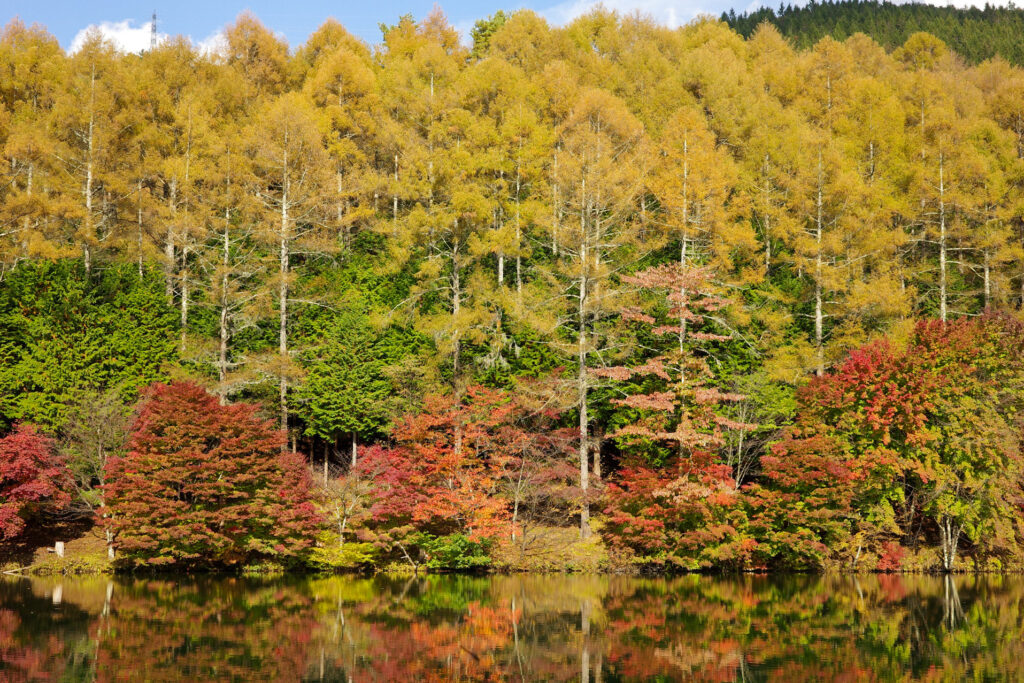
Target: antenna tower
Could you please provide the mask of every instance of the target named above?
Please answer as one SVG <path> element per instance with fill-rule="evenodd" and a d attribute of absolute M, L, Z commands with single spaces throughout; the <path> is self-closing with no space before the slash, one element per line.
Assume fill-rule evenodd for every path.
<path fill-rule="evenodd" d="M 150 41 L 150 49 L 151 51 L 155 49 L 157 44 L 157 34 L 156 30 L 157 22 L 157 15 L 154 9 L 152 16 L 151 24 Z"/>

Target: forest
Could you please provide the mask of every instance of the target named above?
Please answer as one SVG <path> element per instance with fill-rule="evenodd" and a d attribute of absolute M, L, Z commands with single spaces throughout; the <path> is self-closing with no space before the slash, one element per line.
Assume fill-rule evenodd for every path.
<path fill-rule="evenodd" d="M 44 28 L 11 21 L 0 37 L 0 538 L 9 549 L 64 533 L 92 537 L 118 569 L 486 571 L 1004 571 L 1024 568 L 1024 71 L 1002 57 L 968 61 L 930 33 L 916 32 L 890 48 L 861 33 L 798 47 L 768 22 L 744 36 L 709 16 L 672 30 L 641 16 L 596 10 L 558 28 L 530 11 L 496 14 L 475 24 L 468 44 L 438 11 L 381 25 L 381 43 L 369 46 L 331 19 L 294 49 L 248 13 L 227 28 L 222 49 L 204 54 L 180 37 L 140 54 L 121 54 L 97 32 L 71 55 Z"/>
<path fill-rule="evenodd" d="M 723 14 L 720 19 L 746 38 L 750 37 L 761 24 L 767 22 L 773 24 L 798 48 L 809 48 L 826 35 L 842 41 L 860 32 L 870 36 L 888 50 L 898 48 L 915 32 L 924 31 L 936 36 L 972 65 L 999 56 L 1018 66 L 1024 62 L 1024 47 L 1019 38 L 1024 29 L 1024 10 L 1013 5 L 1001 6 L 986 3 L 984 7 L 970 6 L 961 8 L 951 5 L 942 6 L 916 2 L 896 3 L 874 0 L 812 0 L 805 5 L 799 6 L 780 4 L 778 11 L 766 6 L 738 14 L 732 11 Z"/>

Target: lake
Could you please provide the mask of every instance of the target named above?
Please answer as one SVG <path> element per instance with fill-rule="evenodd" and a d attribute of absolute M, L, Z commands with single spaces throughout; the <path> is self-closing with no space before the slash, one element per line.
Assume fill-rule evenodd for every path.
<path fill-rule="evenodd" d="M 445 576 L 406 579 L 349 577 L 272 579 L 206 578 L 184 580 L 157 578 L 6 579 L 0 582 L 0 681 L 254 681 L 581 680 L 590 682 L 647 680 L 784 681 L 1024 680 L 1024 578 L 1016 576 L 759 576 L 646 579 L 611 576 Z"/>

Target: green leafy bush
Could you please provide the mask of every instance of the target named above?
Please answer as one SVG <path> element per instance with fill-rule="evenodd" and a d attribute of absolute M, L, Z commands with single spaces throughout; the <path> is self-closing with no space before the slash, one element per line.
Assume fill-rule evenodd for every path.
<path fill-rule="evenodd" d="M 488 552 L 492 543 L 488 540 L 475 541 L 463 534 L 456 533 L 448 535 L 436 537 L 429 534 L 421 534 L 418 540 L 418 544 L 428 558 L 426 565 L 428 569 L 441 570 L 478 570 L 490 567 L 493 561 Z"/>
<path fill-rule="evenodd" d="M 376 548 L 372 543 L 356 542 L 347 542 L 339 545 L 337 534 L 332 532 L 323 532 L 318 537 L 318 544 L 311 551 L 308 561 L 310 567 L 316 571 L 327 572 L 356 569 L 374 564 L 376 557 Z"/>

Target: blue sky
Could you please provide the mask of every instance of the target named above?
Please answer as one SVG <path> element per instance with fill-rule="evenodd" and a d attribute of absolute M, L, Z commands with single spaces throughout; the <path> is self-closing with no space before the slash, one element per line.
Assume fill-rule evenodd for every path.
<path fill-rule="evenodd" d="M 392 22 L 403 14 L 410 13 L 420 19 L 435 5 L 434 0 L 375 0 L 360 2 L 348 0 L 294 0 L 290 2 L 263 0 L 236 1 L 206 0 L 134 0 L 0 0 L 0 18 L 4 23 L 17 16 L 27 23 L 37 22 L 46 26 L 66 49 L 72 47 L 76 36 L 92 25 L 96 25 L 126 50 L 137 50 L 149 44 L 149 17 L 155 8 L 159 33 L 188 35 L 194 42 L 212 44 L 219 30 L 244 10 L 250 9 L 271 29 L 283 35 L 293 47 L 299 44 L 327 18 L 333 16 L 355 34 L 372 43 L 379 41 L 378 22 Z M 466 32 L 473 22 L 500 9 L 531 8 L 559 25 L 597 5 L 597 0 L 450 0 L 438 3 L 455 26 Z M 718 14 L 731 8 L 741 11 L 760 4 L 757 0 L 604 0 L 604 6 L 622 11 L 639 10 L 670 26 L 682 25 L 701 12 Z M 971 4 L 971 0 L 954 0 L 953 4 Z M 946 4 L 945 0 L 929 0 L 937 4 Z M 778 0 L 768 0 L 773 6 Z"/>

